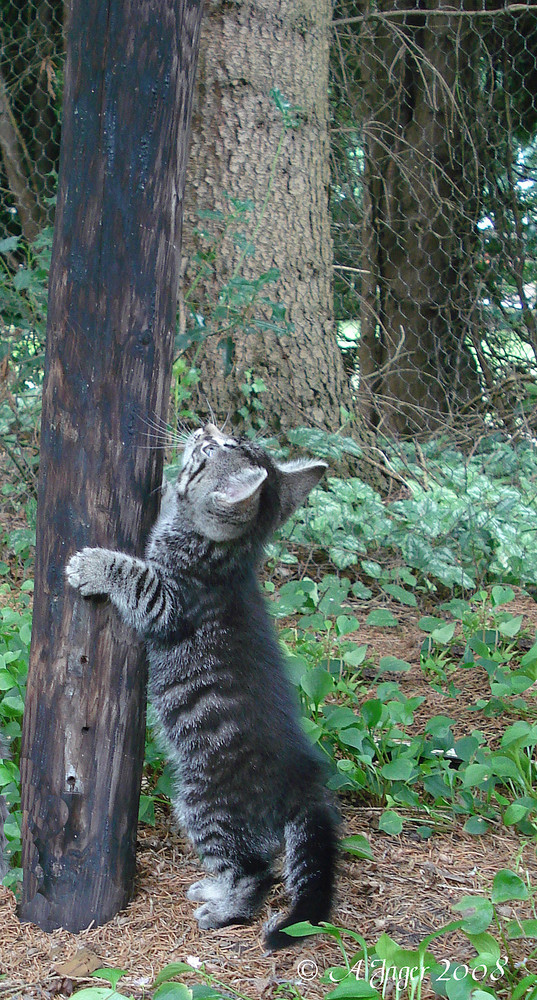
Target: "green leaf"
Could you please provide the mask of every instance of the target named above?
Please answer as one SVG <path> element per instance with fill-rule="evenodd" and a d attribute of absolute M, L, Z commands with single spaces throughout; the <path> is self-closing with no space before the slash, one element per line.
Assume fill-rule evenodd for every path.
<path fill-rule="evenodd" d="M 537 744 L 537 724 L 529 725 L 527 722 L 520 720 L 507 728 L 500 741 L 500 746 L 503 748 L 514 746 L 522 747 L 531 746 Z"/>
<path fill-rule="evenodd" d="M 487 758 L 490 762 L 492 772 L 497 776 L 510 778 L 516 780 L 521 778 L 521 773 L 514 760 L 504 755 L 497 753 L 493 753 Z"/>
<path fill-rule="evenodd" d="M 301 921 L 283 929 L 283 931 L 291 937 L 301 937 L 326 933 L 326 928 L 312 924 L 308 921 Z"/>
<path fill-rule="evenodd" d="M 529 894 L 526 886 L 522 879 L 513 872 L 507 869 L 502 869 L 495 874 L 493 881 L 493 885 L 491 897 L 493 903 L 499 903 L 509 901 L 514 899 L 523 900 L 527 899 Z"/>
<path fill-rule="evenodd" d="M 339 733 L 338 737 L 340 742 L 357 750 L 361 751 L 363 747 L 364 737 L 364 733 L 362 729 L 357 726 L 349 726 Z M 351 762 L 347 760 L 346 764 L 351 764 Z M 338 764 L 343 762 L 339 761 Z"/>
<path fill-rule="evenodd" d="M 508 603 L 514 600 L 515 594 L 511 587 L 506 587 L 498 585 L 493 587 L 491 591 L 491 595 L 493 604 L 495 606 Z"/>
<path fill-rule="evenodd" d="M 400 834 L 403 828 L 403 820 L 395 811 L 387 810 L 382 815 L 379 820 L 379 829 L 391 835 L 396 835 Z"/>
<path fill-rule="evenodd" d="M 463 785 L 467 787 L 476 785 L 480 785 L 483 781 L 487 780 L 491 774 L 492 769 L 490 764 L 479 764 L 471 764 L 466 767 L 463 774 Z"/>
<path fill-rule="evenodd" d="M 9 710 L 9 715 L 22 715 L 24 710 L 24 704 L 20 695 L 16 694 L 17 695 L 7 696 L 2 699 L 2 705 Z"/>
<path fill-rule="evenodd" d="M 189 972 L 196 971 L 193 966 L 187 963 L 179 961 L 168 964 L 160 971 L 154 981 L 154 986 L 156 987 L 185 972 Z"/>
<path fill-rule="evenodd" d="M 380 721 L 382 716 L 382 702 L 378 699 L 369 699 L 364 702 L 361 707 L 361 715 L 368 729 L 372 729 L 376 727 Z"/>
<path fill-rule="evenodd" d="M 153 796 L 145 794 L 141 794 L 139 804 L 138 820 L 151 826 L 155 826 L 155 819 L 154 800 Z"/>
<path fill-rule="evenodd" d="M 478 739 L 474 736 L 470 736 L 466 737 L 463 737 L 455 742 L 454 747 L 455 752 L 458 758 L 463 761 L 466 762 L 470 761 L 480 744 Z"/>
<path fill-rule="evenodd" d="M 112 968 L 103 967 L 105 968 L 100 968 L 92 972 L 92 977 L 104 979 L 109 982 L 114 991 L 120 978 L 127 974 L 127 970 Z"/>
<path fill-rule="evenodd" d="M 490 967 L 494 967 L 496 963 L 500 958 L 500 946 L 492 934 L 486 931 L 476 933 L 467 933 L 467 937 L 478 953 L 477 959 L 472 960 L 472 964 L 476 964 L 482 961 Z"/>
<path fill-rule="evenodd" d="M 414 594 L 397 584 L 386 584 L 382 586 L 382 590 L 388 593 L 397 601 L 402 604 L 413 607 L 417 607 L 417 602 Z"/>
<path fill-rule="evenodd" d="M 96 987 L 91 986 L 83 989 L 76 992 L 77 1000 L 125 1000 L 125 997 L 111 988 L 105 987 Z"/>
<path fill-rule="evenodd" d="M 10 252 L 16 249 L 18 245 L 20 237 L 15 236 L 11 236 L 0 240 L 0 253 Z"/>
<path fill-rule="evenodd" d="M 528 992 L 529 988 L 537 983 L 537 975 L 531 974 L 527 976 L 524 976 L 513 990 L 511 994 L 510 1000 L 536 1000 L 537 995 L 537 991 L 535 990 Z"/>
<path fill-rule="evenodd" d="M 374 627 L 393 627 L 398 625 L 398 619 L 389 611 L 385 609 L 378 609 L 370 612 L 366 620 L 365 624 Z"/>
<path fill-rule="evenodd" d="M 372 849 L 368 839 L 363 835 L 357 834 L 342 839 L 340 842 L 340 846 L 349 853 L 365 859 L 373 861 L 374 857 Z"/>
<path fill-rule="evenodd" d="M 321 702 L 325 699 L 327 695 L 333 691 L 335 686 L 333 676 L 322 667 L 314 667 L 306 672 L 301 678 L 300 685 L 305 693 L 314 703 L 318 707 Z"/>
<path fill-rule="evenodd" d="M 165 982 L 153 993 L 153 1000 L 193 1000 L 193 994 L 192 989 L 183 984 L 175 982 Z"/>
<path fill-rule="evenodd" d="M 382 567 L 377 562 L 370 560 L 361 560 L 361 565 L 365 573 L 369 576 L 375 579 L 380 579 L 384 574 Z"/>
<path fill-rule="evenodd" d="M 537 939 L 537 919 L 530 918 L 528 919 L 524 919 L 519 921 L 515 920 L 508 922 L 507 927 L 507 934 L 510 939 L 526 938 Z"/>
<path fill-rule="evenodd" d="M 537 641 L 523 656 L 520 661 L 520 666 L 524 668 L 534 666 L 537 662 Z"/>
<path fill-rule="evenodd" d="M 358 667 L 363 663 L 366 657 L 368 647 L 366 644 L 358 646 L 351 650 L 346 651 L 343 655 L 343 659 L 344 663 L 352 667 Z"/>
<path fill-rule="evenodd" d="M 357 618 L 353 616 L 341 615 L 336 618 L 336 628 L 338 636 L 343 636 L 355 631 L 359 628 L 359 622 Z"/>
<path fill-rule="evenodd" d="M 423 631 L 427 633 L 432 633 L 437 627 L 442 627 L 445 623 L 444 619 L 431 616 L 425 616 L 420 619 L 418 623 L 418 627 Z"/>
<path fill-rule="evenodd" d="M 6 670 L 0 670 L 0 691 L 4 691 L 9 690 L 15 686 L 15 682 L 13 677 L 11 673 Z"/>
<path fill-rule="evenodd" d="M 471 816 L 464 825 L 463 831 L 471 835 L 483 835 L 488 831 L 489 825 L 485 820 L 477 816 Z"/>
<path fill-rule="evenodd" d="M 464 972 L 464 966 L 459 963 L 454 962 L 450 962 L 446 969 L 445 963 L 432 968 L 430 973 L 432 986 L 436 995 L 447 997 L 451 1000 L 470 1000 L 473 985 L 474 987 L 476 982 L 472 979 L 468 969 Z"/>
<path fill-rule="evenodd" d="M 484 897 L 464 896 L 458 903 L 453 906 L 453 909 L 460 912 L 463 919 L 462 930 L 470 934 L 477 934 L 486 930 L 490 925 L 494 917 L 494 910 L 491 902 Z"/>
<path fill-rule="evenodd" d="M 411 668 L 410 663 L 394 656 L 388 655 L 380 658 L 379 669 L 382 672 L 408 672 Z"/>
<path fill-rule="evenodd" d="M 379 998 L 380 994 L 377 990 L 364 980 L 358 980 L 352 973 L 348 977 L 335 987 L 335 989 L 326 994 L 325 1000 L 350 1000 L 362 998 Z"/>
<path fill-rule="evenodd" d="M 434 641 L 443 644 L 448 643 L 453 637 L 455 630 L 455 622 L 446 623 L 441 626 L 436 628 L 431 632 L 431 636 Z"/>
<path fill-rule="evenodd" d="M 500 633 L 508 638 L 512 638 L 518 634 L 522 625 L 523 619 L 523 615 L 519 615 L 511 618 L 499 623 L 498 630 Z"/>
<path fill-rule="evenodd" d="M 399 759 L 386 763 L 381 769 L 381 775 L 391 781 L 408 781 L 410 778 L 414 769 L 413 764 L 408 758 L 397 758 Z"/>
<path fill-rule="evenodd" d="M 508 806 L 503 814 L 503 823 L 507 826 L 516 824 L 525 818 L 529 811 L 528 806 L 517 802 L 513 802 Z"/>

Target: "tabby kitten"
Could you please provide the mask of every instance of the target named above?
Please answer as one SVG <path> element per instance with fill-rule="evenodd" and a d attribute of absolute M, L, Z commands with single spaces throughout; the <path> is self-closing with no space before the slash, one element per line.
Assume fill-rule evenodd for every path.
<path fill-rule="evenodd" d="M 328 918 L 332 899 L 336 852 L 335 817 L 326 795 L 318 756 L 304 735 L 275 632 L 254 573 L 268 537 L 304 500 L 326 470 L 325 462 L 300 460 L 278 465 L 258 444 L 225 436 L 211 423 L 188 438 L 176 486 L 168 489 L 147 546 L 145 560 L 100 548 L 85 548 L 70 558 L 66 571 L 68 582 L 85 597 L 107 595 L 125 620 L 145 636 L 150 666 L 150 697 L 158 715 L 177 774 L 176 814 L 211 876 L 193 884 L 186 895 L 199 904 L 194 913 L 201 929 L 248 921 L 258 912 L 272 883 L 274 857 L 285 844 L 285 879 L 293 904 L 287 918 L 275 917 L 266 927 L 266 946 L 272 950 L 294 943 L 281 930 L 302 919 L 317 923 Z"/>

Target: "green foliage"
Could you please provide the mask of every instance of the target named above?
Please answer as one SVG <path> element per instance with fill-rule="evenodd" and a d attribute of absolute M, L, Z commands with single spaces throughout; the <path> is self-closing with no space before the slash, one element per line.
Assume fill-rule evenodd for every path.
<path fill-rule="evenodd" d="M 305 981 L 281 982 L 281 990 L 290 989 L 290 995 L 300 1000 L 307 996 L 307 980 L 313 975 L 326 989 L 326 1000 L 369 998 L 376 1000 L 395 994 L 400 999 L 417 1000 L 433 991 L 435 995 L 453 1000 L 500 1000 L 508 995 L 515 1000 L 534 1000 L 537 975 L 526 971 L 536 953 L 537 921 L 535 917 L 535 888 L 515 872 L 505 869 L 496 873 L 490 894 L 481 896 L 463 896 L 453 907 L 458 917 L 424 938 L 416 948 L 402 948 L 385 932 L 370 948 L 362 935 L 327 922 L 318 927 L 303 921 L 285 929 L 290 939 L 315 936 L 330 937 L 337 946 L 341 957 L 338 964 L 321 969 L 312 958 L 298 963 L 299 976 L 303 969 Z M 169 963 L 155 978 L 150 992 L 154 1000 L 221 1000 L 246 997 L 193 959 Z M 104 968 L 92 974 L 97 979 L 103 979 L 110 985 L 87 987 L 73 994 L 78 1000 L 123 1000 L 129 995 L 117 989 L 119 981 L 128 973 L 124 969 Z M 465 937 L 471 953 L 466 962 L 446 959 L 437 960 L 434 953 L 435 943 L 455 932 Z M 505 918 L 502 903 L 516 904 L 520 900 L 530 902 L 533 914 L 531 919 Z M 510 942 L 514 939 L 527 941 L 528 953 L 524 964 L 517 963 L 511 955 Z M 362 856 L 371 857 L 368 844 Z M 193 985 L 182 982 L 186 976 Z"/>
<path fill-rule="evenodd" d="M 3 483 L 2 492 L 14 505 L 25 503 L 29 497 L 35 497 L 38 456 L 36 441 L 41 409 L 41 391 L 43 370 L 48 276 L 51 252 L 52 230 L 46 229 L 29 248 L 21 238 L 13 236 L 0 241 L 0 378 L 3 390 L 0 396 L 0 445 L 9 458 L 10 480 Z"/>
<path fill-rule="evenodd" d="M 21 845 L 20 778 L 18 764 L 20 750 L 21 730 L 31 633 L 31 614 L 28 604 L 28 595 L 23 592 L 15 608 L 7 606 L 0 608 L 0 730 L 8 741 L 12 759 L 0 762 L 0 794 L 4 796 L 9 808 L 9 815 L 5 828 L 11 867 L 3 883 L 14 886 L 21 877 L 20 860 Z M 2 593 L 9 589 L 3 584 Z"/>
<path fill-rule="evenodd" d="M 409 811 L 425 837 L 430 835 L 430 825 L 446 822 L 446 812 L 466 818 L 465 831 L 479 835 L 499 819 L 528 837 L 537 834 L 536 764 L 537 728 L 535 706 L 522 700 L 520 692 L 531 687 L 537 675 L 537 642 L 525 655 L 516 654 L 512 639 L 520 632 L 521 620 L 501 607 L 515 596 L 510 588 L 494 587 L 490 595 L 480 590 L 471 602 L 456 598 L 442 606 L 460 622 L 460 634 L 455 637 L 455 624 L 429 615 L 419 623 L 426 635 L 422 648 L 422 665 L 436 689 L 439 676 L 449 681 L 450 654 L 467 669 L 487 670 L 492 697 L 479 700 L 475 707 L 490 713 L 502 711 L 525 712 L 528 721 L 520 719 L 505 730 L 498 750 L 491 750 L 481 732 L 472 728 L 469 736 L 455 740 L 449 716 L 437 716 L 429 720 L 422 735 L 413 733 L 414 714 L 424 698 L 406 696 L 395 677 L 410 670 L 409 662 L 388 654 L 376 666 L 366 644 L 356 643 L 357 622 L 346 602 L 351 592 L 351 581 L 327 574 L 319 584 L 307 578 L 282 585 L 273 604 L 276 618 L 293 618 L 293 625 L 282 630 L 290 676 L 304 708 L 306 731 L 325 753 L 330 766 L 329 786 L 385 807 L 379 826 L 386 832 L 397 836 Z M 369 614 L 366 623 L 385 628 L 394 627 L 393 615 L 384 608 Z M 368 690 L 377 685 L 366 701 L 362 697 L 365 672 Z"/>
<path fill-rule="evenodd" d="M 498 581 L 522 584 L 537 584 L 537 496 L 534 485 L 537 472 L 537 450 L 529 442 L 514 443 L 490 437 L 467 459 L 461 452 L 451 449 L 448 442 L 433 440 L 423 447 L 426 466 L 411 444 L 398 446 L 397 451 L 386 447 L 391 467 L 405 479 L 409 495 L 404 499 L 385 501 L 374 489 L 357 478 L 328 476 L 320 488 L 311 495 L 307 509 L 297 511 L 280 532 L 279 542 L 268 551 L 278 559 L 291 543 L 310 550 L 324 550 L 337 569 L 360 568 L 400 601 L 414 606 L 412 590 L 418 582 L 429 590 L 437 588 L 471 590 L 485 583 Z M 288 435 L 289 440 L 312 454 L 337 462 L 344 454 L 361 454 L 353 439 L 300 427 Z M 408 579 L 392 580 L 379 564 L 388 555 L 397 556 Z M 375 563 L 367 557 L 377 556 L 379 563 Z"/>
<path fill-rule="evenodd" d="M 432 988 L 435 995 L 455 1000 L 496 1000 L 507 995 L 523 1000 L 534 1000 L 537 975 L 526 972 L 527 964 L 537 953 L 537 947 L 533 946 L 537 924 L 535 920 L 505 919 L 499 903 L 507 901 L 530 900 L 534 914 L 536 889 L 514 872 L 502 869 L 495 876 L 490 896 L 465 896 L 452 908 L 462 915 L 424 938 L 416 949 L 404 949 L 384 933 L 370 949 L 361 935 L 328 923 L 316 928 L 306 922 L 294 925 L 286 931 L 292 938 L 313 934 L 330 936 L 338 946 L 342 962 L 323 971 L 321 981 L 332 988 L 326 994 L 326 1000 L 365 997 L 382 999 L 394 989 L 397 997 L 418 1000 Z M 438 962 L 433 953 L 433 942 L 456 931 L 465 936 L 474 955 L 466 962 L 444 959 Z M 522 966 L 511 957 L 509 942 L 515 938 L 528 940 L 528 957 Z M 344 938 L 351 940 L 350 951 Z"/>

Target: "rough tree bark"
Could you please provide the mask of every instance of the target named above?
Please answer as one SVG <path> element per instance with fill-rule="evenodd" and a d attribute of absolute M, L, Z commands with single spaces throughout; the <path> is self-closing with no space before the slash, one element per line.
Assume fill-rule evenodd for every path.
<path fill-rule="evenodd" d="M 361 31 L 361 74 L 364 145 L 363 301 L 360 344 L 361 406 L 371 425 L 379 424 L 384 431 L 408 434 L 441 428 L 449 414 L 480 391 L 476 367 L 469 345 L 479 314 L 479 297 L 475 283 L 476 224 L 479 219 L 479 187 L 475 119 L 479 42 L 472 24 L 440 13 L 446 5 L 444 0 L 436 0 L 428 6 L 437 12 L 434 17 L 419 13 L 390 18 L 399 9 L 413 7 L 404 0 L 383 0 L 373 15 L 364 20 Z"/>
<path fill-rule="evenodd" d="M 260 397 L 269 426 L 277 431 L 303 423 L 334 429 L 340 426 L 340 404 L 351 406 L 348 383 L 336 341 L 332 299 L 332 250 L 328 204 L 329 165 L 328 112 L 328 80 L 331 9 L 329 0 L 268 0 L 241 0 L 232 4 L 215 0 L 209 6 L 201 43 L 197 101 L 193 118 L 192 152 L 187 181 L 185 228 L 186 290 L 197 275 L 197 263 L 191 263 L 197 244 L 190 236 L 201 210 L 230 211 L 229 197 L 252 202 L 253 210 L 246 226 L 255 254 L 244 258 L 237 275 L 251 280 L 274 267 L 280 271 L 280 279 L 265 292 L 284 306 L 295 331 L 282 337 L 269 330 L 245 334 L 240 328 L 230 332 L 235 345 L 230 372 L 226 377 L 226 357 L 219 346 L 226 324 L 216 325 L 216 333 L 206 340 L 200 358 L 202 376 L 199 409 L 206 408 L 206 396 L 221 419 L 245 402 L 240 390 L 246 371 L 262 377 L 269 391 Z M 206 315 L 216 304 L 220 290 L 234 273 L 243 249 L 226 236 L 212 277 L 198 282 L 189 306 Z M 297 127 L 286 129 L 279 155 L 277 151 L 284 128 L 282 115 L 269 94 L 276 88 L 291 105 L 299 108 Z M 260 227 L 256 230 L 269 188 L 269 199 Z"/>
<path fill-rule="evenodd" d="M 13 196 L 17 210 L 23 235 L 30 242 L 35 239 L 44 223 L 45 214 L 37 192 L 37 186 L 33 169 L 25 148 L 24 142 L 15 122 L 4 78 L 0 70 L 0 151 L 9 188 Z"/>
<path fill-rule="evenodd" d="M 67 556 L 85 544 L 108 546 L 139 554 L 156 511 L 162 457 L 148 446 L 152 438 L 146 422 L 166 415 L 174 335 L 186 152 L 201 10 L 200 0 L 74 0 L 69 29 L 59 190 L 50 284 L 46 370 L 43 405 L 34 620 L 21 760 L 24 882 L 20 916 L 48 930 L 61 926 L 73 931 L 108 920 L 129 901 L 133 888 L 137 815 L 144 739 L 146 661 L 137 639 L 108 608 L 79 600 L 63 583 Z"/>

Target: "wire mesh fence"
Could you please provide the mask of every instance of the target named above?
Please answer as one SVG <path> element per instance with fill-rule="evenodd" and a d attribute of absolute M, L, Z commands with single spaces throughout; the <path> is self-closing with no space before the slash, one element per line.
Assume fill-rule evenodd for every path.
<path fill-rule="evenodd" d="M 360 410 L 369 424 L 387 434 L 413 436 L 448 430 L 468 446 L 478 434 L 495 429 L 532 435 L 535 430 L 537 331 L 536 319 L 537 6 L 447 3 L 410 4 L 404 0 L 382 0 L 370 5 L 343 3 L 336 6 L 333 57 L 333 97 L 332 162 L 336 308 L 350 365 L 356 372 Z"/>
<path fill-rule="evenodd" d="M 331 206 L 333 223 L 335 312 L 339 334 L 361 421 L 377 434 L 405 440 L 447 433 L 466 450 L 482 435 L 500 432 L 532 440 L 537 422 L 537 236 L 537 5 L 433 0 L 377 0 L 372 4 L 338 0 L 333 13 L 331 100 Z M 0 151 L 2 298 L 4 324 L 12 317 L 12 295 L 28 312 L 28 329 L 43 331 L 45 303 L 42 281 L 49 244 L 38 239 L 52 222 L 58 167 L 65 27 L 69 4 L 58 0 L 0 0 Z M 17 275 L 27 245 L 34 244 L 38 267 Z"/>

